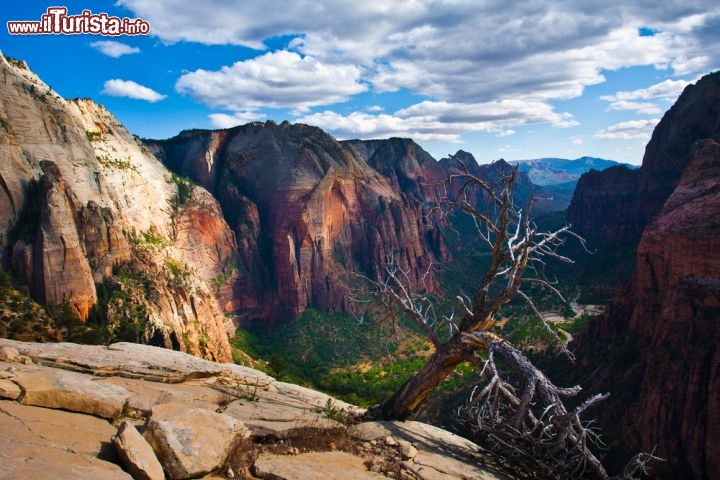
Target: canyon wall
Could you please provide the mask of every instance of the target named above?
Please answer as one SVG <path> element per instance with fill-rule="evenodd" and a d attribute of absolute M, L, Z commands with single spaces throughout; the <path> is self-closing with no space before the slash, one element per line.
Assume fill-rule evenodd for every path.
<path fill-rule="evenodd" d="M 601 172 L 593 171 L 584 174 L 579 180 L 571 203 L 568 209 L 567 220 L 578 233 L 591 239 L 636 245 L 645 227 L 661 209 L 665 201 L 677 185 L 683 171 L 688 164 L 692 145 L 698 139 L 711 138 L 720 142 L 720 71 L 704 77 L 695 84 L 687 86 L 676 102 L 657 125 L 646 148 L 641 168 L 632 170 L 622 166 L 612 167 Z"/>
<path fill-rule="evenodd" d="M 196 181 L 214 194 L 237 238 L 238 248 L 237 268 L 241 274 L 234 285 L 235 311 L 240 319 L 286 321 L 296 317 L 309 306 L 326 311 L 344 311 L 354 309 L 346 294 L 359 282 L 358 273 L 375 279 L 381 275 L 389 255 L 407 272 L 413 288 L 436 289 L 433 274 L 424 275 L 433 263 L 442 261 L 446 254 L 441 233 L 424 214 L 423 208 L 432 197 L 426 192 L 424 167 L 440 174 L 437 162 L 412 141 L 396 139 L 381 142 L 385 153 L 378 157 L 378 145 L 372 142 L 339 142 L 318 128 L 298 124 L 266 122 L 250 124 L 220 131 L 187 131 L 167 141 L 148 141 L 148 145 L 169 168 Z"/>
<path fill-rule="evenodd" d="M 720 145 L 712 138 L 702 138 L 708 134 L 717 137 L 720 120 L 720 73 L 702 78 L 695 87 L 688 87 L 658 127 L 647 149 L 641 175 L 653 174 L 657 186 L 663 177 L 667 185 L 675 183 L 674 190 L 643 231 L 637 250 L 634 279 L 630 285 L 621 289 L 603 316 L 590 323 L 588 330 L 576 338 L 573 347 L 579 361 L 575 377 L 591 392 L 609 391 L 611 395 L 599 409 L 601 424 L 609 442 L 611 461 L 618 465 L 630 455 L 639 451 L 652 452 L 668 461 L 653 463 L 653 478 L 711 479 L 720 477 L 720 351 L 720 324 L 720 156 Z M 630 189 L 619 181 L 614 184 L 608 179 L 617 174 L 629 179 L 629 173 L 609 170 L 601 174 L 590 174 L 605 183 L 607 198 L 620 198 L 619 192 L 630 197 Z M 675 182 L 671 180 L 683 164 L 685 169 Z M 616 228 L 604 233 L 626 237 Z M 651 212 L 635 213 L 643 222 Z M 696 132 L 692 148 L 687 132 Z"/>
<path fill-rule="evenodd" d="M 87 99 L 65 100 L 50 89 L 23 62 L 0 56 L 0 260 L 33 298 L 45 305 L 60 305 L 82 321 L 91 317 L 107 325 L 108 331 L 135 330 L 138 339 L 218 360 L 231 361 L 227 332 L 229 328 L 217 299 L 232 295 L 213 284 L 234 253 L 234 237 L 213 197 L 202 189 L 179 183 L 169 171 L 103 107 Z"/>

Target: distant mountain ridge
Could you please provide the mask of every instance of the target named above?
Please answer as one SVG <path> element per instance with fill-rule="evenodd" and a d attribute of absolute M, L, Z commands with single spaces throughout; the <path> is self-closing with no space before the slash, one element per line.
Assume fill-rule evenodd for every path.
<path fill-rule="evenodd" d="M 519 166 L 521 172 L 527 173 L 534 184 L 540 186 L 551 186 L 576 183 L 583 174 L 591 170 L 597 170 L 601 171 L 611 167 L 622 165 L 632 169 L 637 168 L 637 166 L 626 164 L 611 160 L 587 156 L 583 156 L 576 159 L 570 159 L 551 157 L 532 159 L 513 160 L 508 163 Z"/>

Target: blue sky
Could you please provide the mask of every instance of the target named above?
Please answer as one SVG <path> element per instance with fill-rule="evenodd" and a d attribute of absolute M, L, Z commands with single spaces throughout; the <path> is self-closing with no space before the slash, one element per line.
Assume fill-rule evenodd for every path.
<path fill-rule="evenodd" d="M 88 9 L 113 16 L 144 19 L 152 25 L 149 36 L 49 35 L 10 35 L 3 26 L 0 47 L 4 54 L 25 60 L 40 77 L 64 97 L 91 97 L 108 108 L 132 132 L 142 137 L 166 138 L 188 128 L 222 128 L 251 121 L 286 120 L 317 125 L 339 138 L 412 137 L 437 158 L 464 148 L 483 162 L 552 156 L 571 158 L 588 155 L 639 164 L 653 127 L 687 84 L 720 67 L 720 4 L 693 0 L 657 2 L 598 1 L 441 1 L 419 0 L 361 2 L 346 0 L 304 2 L 159 0 L 75 1 L 63 2 L 71 16 Z M 4 2 L 2 21 L 39 20 L 53 3 L 33 2 Z"/>

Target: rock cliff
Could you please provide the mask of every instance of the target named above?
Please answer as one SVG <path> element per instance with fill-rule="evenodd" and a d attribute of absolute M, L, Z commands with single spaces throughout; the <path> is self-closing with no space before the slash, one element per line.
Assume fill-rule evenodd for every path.
<path fill-rule="evenodd" d="M 325 478 L 376 480 L 395 478 L 414 480 L 461 478 L 468 480 L 507 480 L 505 476 L 487 465 L 494 462 L 473 443 L 441 429 L 418 422 L 352 422 L 363 410 L 300 386 L 280 382 L 260 372 L 236 365 L 211 362 L 180 353 L 143 345 L 120 343 L 104 346 L 26 343 L 0 339 L 0 458 L 3 478 L 64 479 L 88 478 L 156 480 L 198 478 L 208 479 L 235 478 L 299 480 Z"/>
<path fill-rule="evenodd" d="M 171 175 L 157 159 L 101 106 L 84 99 L 65 101 L 41 81 L 25 63 L 0 56 L 0 261 L 35 299 L 43 304 L 61 306 L 68 315 L 100 323 L 112 337 L 132 337 L 219 360 L 231 359 L 226 323 L 217 299 L 228 301 L 233 293 L 213 284 L 231 261 L 235 247 L 233 233 L 224 221 L 219 206 L 209 193 Z"/>
<path fill-rule="evenodd" d="M 687 87 L 673 106 L 663 117 L 655 129 L 646 149 L 641 168 L 634 171 L 621 166 L 610 168 L 601 172 L 591 171 L 580 178 L 567 214 L 568 221 L 578 233 L 592 239 L 636 245 L 645 227 L 661 209 L 665 201 L 673 191 L 690 159 L 691 146 L 697 139 L 710 138 L 720 142 L 720 71 L 701 78 L 696 84 Z"/>
<path fill-rule="evenodd" d="M 655 450 L 655 454 L 668 461 L 654 465 L 654 474 L 662 478 L 720 479 L 720 324 L 720 181 L 720 145 L 709 139 L 697 142 L 691 155 L 689 164 L 675 189 L 653 222 L 645 229 L 638 248 L 635 275 L 632 285 L 620 293 L 603 317 L 591 324 L 589 330 L 576 341 L 575 346 L 585 383 L 591 391 L 610 391 L 612 395 L 603 406 L 601 419 L 610 437 L 615 439 L 611 450 L 613 454 Z"/>
<path fill-rule="evenodd" d="M 358 272 L 375 279 L 382 271 L 387 255 L 392 254 L 398 263 L 409 272 L 414 287 L 420 286 L 424 274 L 433 262 L 441 261 L 446 253 L 440 231 L 424 216 L 423 205 L 434 197 L 425 180 L 434 180 L 442 171 L 437 162 L 412 141 L 399 139 L 377 142 L 338 142 L 321 130 L 307 125 L 255 123 L 220 131 L 188 131 L 166 141 L 145 142 L 169 168 L 196 181 L 215 195 L 235 233 L 238 245 L 237 269 L 240 273 L 234 284 L 234 309 L 241 318 L 285 321 L 302 313 L 308 305 L 327 311 L 352 310 L 346 295 Z M 429 290 L 436 288 L 432 273 L 423 281 Z"/>

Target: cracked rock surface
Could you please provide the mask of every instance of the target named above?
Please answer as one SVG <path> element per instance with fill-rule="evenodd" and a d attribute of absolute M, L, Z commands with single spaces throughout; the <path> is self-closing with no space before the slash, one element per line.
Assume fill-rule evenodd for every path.
<path fill-rule="evenodd" d="M 417 422 L 353 422 L 364 410 L 307 388 L 282 382 L 250 368 L 207 361 L 186 354 L 155 347 L 124 343 L 102 346 L 24 343 L 0 338 L 0 479 L 150 479 L 221 478 L 302 480 L 309 479 L 446 479 L 487 480 L 507 478 L 484 466 L 486 459 L 475 444 L 438 428 Z"/>

